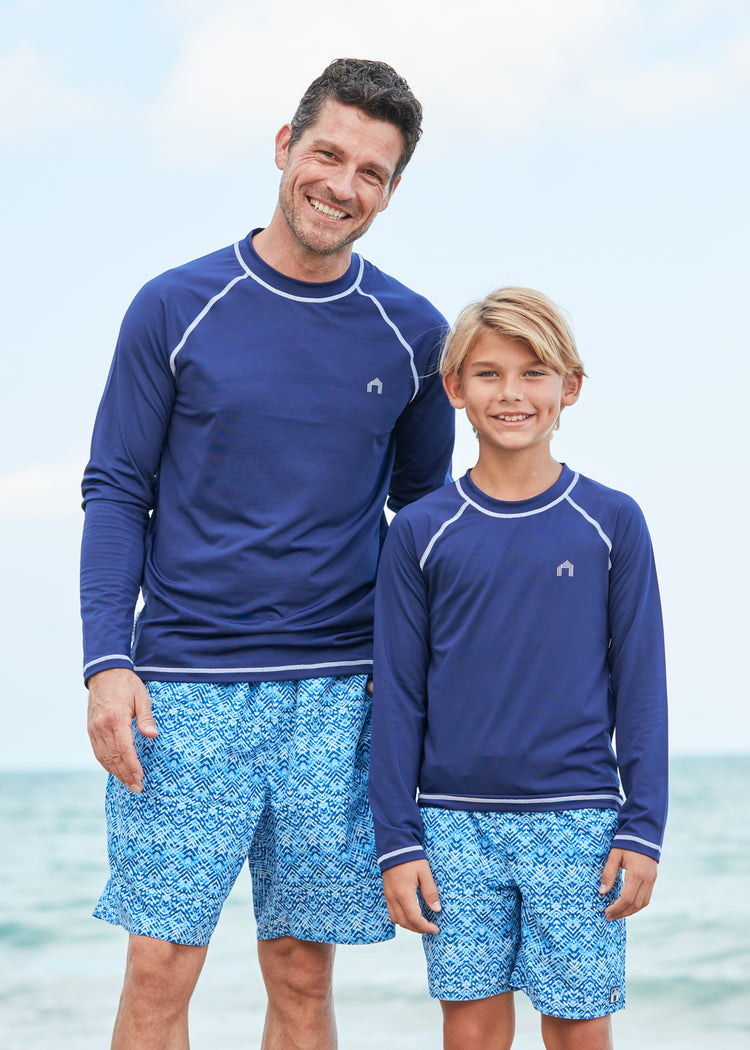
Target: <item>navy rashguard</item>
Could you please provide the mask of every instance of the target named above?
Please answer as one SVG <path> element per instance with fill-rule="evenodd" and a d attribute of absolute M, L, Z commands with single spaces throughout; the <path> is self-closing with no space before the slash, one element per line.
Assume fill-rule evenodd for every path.
<path fill-rule="evenodd" d="M 446 327 L 445 319 L 425 300 L 356 255 L 340 280 L 320 284 L 295 281 L 268 267 L 253 250 L 251 233 L 243 241 L 163 274 L 144 286 L 127 312 L 96 421 L 90 459 L 83 481 L 85 516 L 81 576 L 85 676 L 113 667 L 133 668 L 144 679 L 168 681 L 260 681 L 370 672 L 372 664 L 373 594 L 386 499 L 394 511 L 443 484 L 449 468 L 454 432 L 453 415 L 435 368 Z M 134 628 L 132 618 L 140 589 L 145 603 Z"/>
<path fill-rule="evenodd" d="M 667 708 L 661 607 L 650 539 L 642 513 L 631 498 L 564 468 L 556 484 L 535 498 L 519 502 L 496 501 L 474 486 L 469 474 L 398 513 L 388 532 L 378 576 L 375 636 L 375 678 L 370 793 L 381 870 L 424 856 L 419 806 L 486 811 L 528 811 L 619 807 L 619 826 L 612 845 L 659 859 L 667 807 Z"/>

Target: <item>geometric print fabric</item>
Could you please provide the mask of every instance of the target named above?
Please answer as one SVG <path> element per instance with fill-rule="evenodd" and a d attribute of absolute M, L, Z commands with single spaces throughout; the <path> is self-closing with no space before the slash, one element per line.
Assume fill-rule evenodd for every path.
<path fill-rule="evenodd" d="M 430 994 L 437 999 L 463 1001 L 484 998 L 513 989 L 524 990 L 537 1010 L 552 1017 L 587 1019 L 614 1013 L 625 1005 L 625 920 L 607 922 L 603 911 L 618 897 L 622 883 L 621 873 L 613 890 L 603 898 L 597 891 L 618 821 L 617 811 L 597 809 L 531 813 L 459 811 L 423 806 L 424 846 L 440 896 L 442 911 L 424 913 L 439 926 L 440 934 L 423 936 Z"/>
<path fill-rule="evenodd" d="M 134 731 L 137 752 L 144 769 L 143 792 L 133 795 L 115 777 L 109 777 L 106 805 L 111 876 L 93 915 L 136 933 L 194 946 L 208 944 L 225 900 L 245 862 L 249 860 L 259 940 L 287 935 L 311 941 L 358 944 L 386 940 L 394 935 L 383 897 L 367 797 L 371 703 L 364 675 L 257 683 L 147 683 L 159 736 L 152 740 Z"/>

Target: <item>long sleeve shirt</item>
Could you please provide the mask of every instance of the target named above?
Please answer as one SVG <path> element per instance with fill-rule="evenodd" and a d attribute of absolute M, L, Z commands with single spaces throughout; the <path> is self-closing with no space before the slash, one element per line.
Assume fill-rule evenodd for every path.
<path fill-rule="evenodd" d="M 81 581 L 85 676 L 113 667 L 132 667 L 144 680 L 237 681 L 311 677 L 370 672 L 375 575 L 384 528 L 385 501 L 395 510 L 443 484 L 449 468 L 454 436 L 453 414 L 436 373 L 436 359 L 447 327 L 441 315 L 425 300 L 356 255 L 340 280 L 317 284 L 295 281 L 268 267 L 253 249 L 251 234 L 242 241 L 161 275 L 141 289 L 125 316 L 95 426 L 90 459 L 83 481 L 85 515 Z M 144 603 L 134 628 L 134 611 L 140 590 Z"/>
<path fill-rule="evenodd" d="M 388 532 L 378 577 L 375 640 L 375 685 L 370 793 L 381 870 L 423 856 L 420 805 L 472 810 L 534 811 L 591 807 L 620 809 L 614 845 L 659 859 L 667 806 L 667 712 L 662 618 L 652 547 L 643 515 L 632 499 L 563 467 L 559 480 L 544 493 L 519 503 L 494 500 L 476 487 L 469 474 L 398 513 Z"/>

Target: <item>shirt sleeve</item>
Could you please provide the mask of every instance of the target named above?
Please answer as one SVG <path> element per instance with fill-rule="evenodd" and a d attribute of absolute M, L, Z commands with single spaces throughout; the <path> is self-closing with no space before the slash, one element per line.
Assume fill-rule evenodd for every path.
<path fill-rule="evenodd" d="M 620 812 L 619 826 L 612 845 L 659 859 L 666 820 L 668 783 L 667 728 L 667 695 L 662 613 L 652 546 L 643 515 L 634 503 L 620 515 L 611 554 L 609 606 L 610 634 L 609 666 L 615 726 L 615 746 L 625 801 Z"/>
<path fill-rule="evenodd" d="M 373 722 L 369 788 L 379 865 L 382 871 L 401 863 L 426 857 L 422 845 L 422 823 L 416 798 L 426 719 L 427 673 L 429 654 L 429 627 L 426 586 L 410 531 L 397 516 L 391 527 L 385 543 L 378 575 L 375 618 Z"/>
<path fill-rule="evenodd" d="M 163 307 L 150 284 L 139 293 L 125 316 L 94 427 L 90 459 L 84 474 L 82 489 L 85 517 L 81 556 L 81 608 L 84 648 L 84 677 L 112 667 L 132 667 L 131 644 L 135 609 L 143 574 L 147 525 L 155 503 L 160 458 L 175 397 L 175 383 L 170 367 Z"/>
<path fill-rule="evenodd" d="M 389 508 L 395 512 L 412 502 L 437 489 L 450 480 L 451 459 L 455 440 L 455 412 L 444 391 L 438 365 L 440 351 L 447 333 L 447 326 L 441 318 L 441 323 L 423 338 L 415 353 L 415 363 L 419 376 L 419 391 L 400 416 L 394 429 L 395 443 L 395 457 L 388 501 Z"/>

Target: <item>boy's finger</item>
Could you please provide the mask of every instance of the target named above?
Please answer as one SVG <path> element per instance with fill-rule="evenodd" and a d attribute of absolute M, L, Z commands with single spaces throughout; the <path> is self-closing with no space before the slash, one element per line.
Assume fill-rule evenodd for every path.
<path fill-rule="evenodd" d="M 599 893 L 603 896 L 610 891 L 614 885 L 621 867 L 621 852 L 617 850 L 612 850 L 610 854 L 603 870 L 600 882 Z"/>

